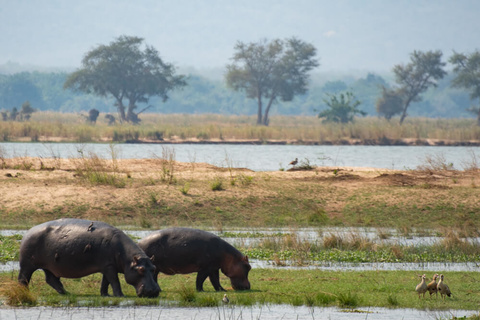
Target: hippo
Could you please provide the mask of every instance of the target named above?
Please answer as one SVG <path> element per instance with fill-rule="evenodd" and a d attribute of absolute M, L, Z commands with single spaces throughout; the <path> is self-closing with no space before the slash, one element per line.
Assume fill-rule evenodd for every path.
<path fill-rule="evenodd" d="M 157 280 L 159 271 L 167 275 L 182 274 L 197 272 L 196 285 L 196 291 L 203 291 L 203 284 L 208 276 L 213 286 L 216 291 L 225 291 L 220 284 L 219 277 L 219 268 L 230 279 L 233 289 L 238 290 L 250 290 L 250 285 L 248 278 L 248 274 L 251 269 L 248 258 L 230 244 L 213 234 L 202 230 L 187 228 L 170 228 L 163 230 L 155 231 L 138 242 L 139 247 L 143 249 L 148 256 L 155 257 L 153 262 L 156 267 L 154 274 L 155 281 Z"/>
<path fill-rule="evenodd" d="M 99 272 L 103 274 L 100 292 L 102 296 L 108 296 L 108 286 L 111 284 L 114 296 L 123 296 L 119 280 L 118 273 L 123 273 L 128 284 L 134 286 L 139 297 L 157 297 L 161 290 L 153 275 L 155 268 L 150 258 L 140 249 L 136 243 L 120 230 L 104 222 L 76 219 L 61 219 L 43 223 L 28 230 L 21 242 L 19 258 L 20 269 L 18 277 L 19 283 L 27 287 L 34 271 L 41 268 L 45 272 L 46 282 L 60 294 L 66 293 L 59 277 L 72 278 L 78 278 Z"/>

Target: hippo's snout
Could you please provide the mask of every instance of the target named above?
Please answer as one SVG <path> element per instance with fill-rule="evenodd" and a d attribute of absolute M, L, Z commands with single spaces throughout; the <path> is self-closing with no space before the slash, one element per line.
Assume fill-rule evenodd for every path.
<path fill-rule="evenodd" d="M 139 287 L 137 289 L 137 296 L 140 297 L 154 298 L 158 297 L 161 290 L 158 284 L 156 282 L 152 287 L 147 289 L 143 284 Z"/>
<path fill-rule="evenodd" d="M 232 286 L 234 290 L 250 290 L 250 284 L 248 280 L 244 280 L 246 281 L 236 282 L 234 283 L 232 280 Z"/>

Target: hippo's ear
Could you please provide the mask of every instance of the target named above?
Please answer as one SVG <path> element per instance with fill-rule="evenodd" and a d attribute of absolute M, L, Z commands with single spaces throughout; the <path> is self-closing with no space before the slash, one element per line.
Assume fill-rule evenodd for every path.
<path fill-rule="evenodd" d="M 249 262 L 248 257 L 246 254 L 243 259 L 243 261 L 247 262 L 248 263 Z"/>
<path fill-rule="evenodd" d="M 150 259 L 153 263 L 155 261 L 155 257 L 153 254 L 150 258 Z"/>
<path fill-rule="evenodd" d="M 138 256 L 133 256 L 133 260 L 131 264 L 131 266 L 132 268 L 136 266 L 138 264 L 139 258 Z"/>

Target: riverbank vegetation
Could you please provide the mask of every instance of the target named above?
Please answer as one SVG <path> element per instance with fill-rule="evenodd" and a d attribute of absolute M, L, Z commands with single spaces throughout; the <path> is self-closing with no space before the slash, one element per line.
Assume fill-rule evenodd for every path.
<path fill-rule="evenodd" d="M 221 281 L 226 289 L 230 302 L 228 306 L 248 306 L 268 304 L 284 304 L 294 306 L 304 305 L 322 307 L 335 306 L 352 310 L 363 307 L 408 308 L 439 310 L 477 310 L 480 298 L 477 288 L 478 276 L 476 272 L 444 272 L 445 280 L 452 292 L 452 296 L 442 299 L 440 295 L 430 297 L 428 293 L 420 299 L 414 288 L 420 281 L 417 272 L 403 271 L 343 271 L 260 269 L 252 269 L 248 276 L 253 288 L 247 291 L 233 291 L 227 278 L 221 273 Z M 60 295 L 45 282 L 43 272 L 38 271 L 33 274 L 29 295 L 19 290 L 15 290 L 24 300 L 14 297 L 7 298 L 15 304 L 66 307 L 86 306 L 91 307 L 131 305 L 146 305 L 204 307 L 228 307 L 221 302 L 224 292 L 215 292 L 210 284 L 205 284 L 205 292 L 195 292 L 195 274 L 169 276 L 160 275 L 159 282 L 162 291 L 159 298 L 151 299 L 136 297 L 134 288 L 126 283 L 120 274 L 120 279 L 125 298 L 101 297 L 99 293 L 101 274 L 96 274 L 78 279 L 61 279 L 69 295 Z M 14 294 L 14 289 L 6 293 L 4 289 L 19 287 L 15 282 L 15 273 L 2 273 L 0 277 L 2 285 L 2 295 Z M 433 271 L 426 275 L 431 278 Z"/>
<path fill-rule="evenodd" d="M 256 126 L 254 116 L 242 116 L 210 114 L 195 115 L 187 114 L 144 114 L 139 125 L 123 124 L 109 125 L 109 120 L 100 116 L 95 125 L 89 124 L 85 121 L 87 114 L 59 113 L 46 111 L 33 113 L 29 122 L 0 121 L 0 141 L 6 142 L 25 141 L 41 142 L 45 141 L 92 142 L 143 142 L 166 143 L 174 142 L 227 143 L 263 143 L 312 144 L 369 144 L 392 145 L 398 144 L 443 145 L 480 145 L 480 128 L 474 119 L 452 119 L 406 118 L 402 126 L 397 122 L 374 117 L 358 118 L 355 122 L 346 124 L 324 123 L 315 116 L 270 116 L 269 126 Z"/>
<path fill-rule="evenodd" d="M 253 259 L 263 260 L 275 266 L 310 266 L 323 263 L 404 262 L 476 262 L 480 254 L 477 240 L 480 220 L 478 206 L 480 175 L 475 155 L 460 169 L 453 168 L 440 157 L 427 158 L 422 166 L 409 170 L 358 169 L 335 167 L 311 167 L 307 170 L 255 172 L 230 166 L 218 167 L 202 163 L 177 163 L 173 149 L 165 148 L 163 154 L 149 159 L 122 160 L 116 157 L 115 145 L 111 147 L 111 159 L 105 159 L 81 149 L 77 157 L 63 159 L 54 156 L 41 158 L 19 157 L 0 157 L 1 228 L 24 229 L 49 220 L 65 217 L 101 220 L 124 229 L 153 230 L 171 226 L 191 226 L 214 231 L 225 237 L 247 237 L 256 241 L 242 243 L 237 247 Z M 440 299 L 418 299 L 414 289 L 419 280 L 417 272 L 397 271 L 340 271 L 269 269 L 254 268 L 251 273 L 252 290 L 247 292 L 228 292 L 232 305 L 277 304 L 350 307 L 371 306 L 400 308 L 458 309 L 475 310 L 480 300 L 476 287 L 477 272 L 443 272 L 454 295 L 444 302 Z M 25 296 L 25 303 L 36 305 L 67 306 L 99 306 L 124 304 L 126 299 L 99 297 L 99 275 L 64 282 L 71 295 L 60 296 L 45 284 L 42 272 L 35 272 L 31 290 L 33 297 Z M 130 304 L 146 305 L 217 306 L 223 295 L 210 288 L 204 293 L 194 292 L 194 275 L 159 278 L 163 291 L 159 299 L 139 299 L 128 285 L 122 284 Z M 2 261 L 17 261 L 20 236 L 1 236 L 0 243 Z M 368 227 L 376 230 L 378 236 L 373 239 L 354 233 L 341 235 L 328 231 L 328 227 Z M 396 236 L 407 238 L 423 236 L 439 237 L 437 242 L 427 245 L 405 245 L 388 240 Z M 318 240 L 301 239 L 295 235 L 295 229 L 304 227 L 318 231 Z M 2 288 L 8 288 L 16 279 L 15 271 L 1 274 Z M 212 183 L 222 181 L 222 189 L 212 189 Z M 263 234 L 262 228 L 273 228 L 273 234 Z"/>

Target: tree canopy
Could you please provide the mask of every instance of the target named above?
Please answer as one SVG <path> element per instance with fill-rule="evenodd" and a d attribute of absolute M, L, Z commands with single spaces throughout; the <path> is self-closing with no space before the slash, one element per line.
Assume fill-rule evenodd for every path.
<path fill-rule="evenodd" d="M 328 109 L 321 111 L 318 115 L 319 118 L 324 118 L 323 122 L 330 122 L 345 123 L 352 122 L 356 114 L 361 114 L 359 115 L 365 116 L 367 113 L 357 108 L 361 103 L 354 95 L 352 92 L 348 91 L 344 93 L 339 93 L 338 95 L 328 94 L 329 99 L 324 99 L 324 103 L 328 106 Z"/>
<path fill-rule="evenodd" d="M 454 52 L 454 54 L 450 57 L 449 62 L 455 66 L 453 70 L 456 75 L 452 82 L 452 86 L 465 89 L 470 90 L 470 95 L 471 101 L 480 97 L 480 52 L 477 50 L 468 55 Z M 477 115 L 477 125 L 480 125 L 480 106 L 472 106 L 467 110 Z"/>
<path fill-rule="evenodd" d="M 414 51 L 411 55 L 411 62 L 406 65 L 398 65 L 394 66 L 393 70 L 397 84 L 400 86 L 399 91 L 402 92 L 404 104 L 402 114 L 400 120 L 400 124 L 402 124 L 407 114 L 407 110 L 411 102 L 421 101 L 421 94 L 426 91 L 429 87 L 437 87 L 437 82 L 436 81 L 441 79 L 447 74 L 442 68 L 447 64 L 441 61 L 442 55 L 442 51 L 429 51 L 425 52 L 419 51 Z"/>
<path fill-rule="evenodd" d="M 306 93 L 310 71 L 320 64 L 315 58 L 316 50 L 314 46 L 296 38 L 292 38 L 284 40 L 277 39 L 270 41 L 264 40 L 254 43 L 248 43 L 238 42 L 235 47 L 235 52 L 232 59 L 233 63 L 227 66 L 226 81 L 228 86 L 236 91 L 244 91 L 249 99 L 257 99 L 257 124 L 268 125 L 269 121 L 268 115 L 273 104 L 279 99 L 284 102 L 291 101 L 297 95 Z M 267 99 L 264 111 L 264 103 L 263 99 Z"/>
<path fill-rule="evenodd" d="M 183 75 L 175 75 L 175 69 L 173 65 L 165 62 L 161 59 L 157 50 L 147 44 L 142 52 L 141 47 L 143 43 L 142 38 L 122 35 L 108 45 L 101 45 L 86 53 L 82 61 L 82 68 L 69 75 L 64 84 L 64 88 L 70 88 L 74 90 L 93 94 L 104 97 L 113 96 L 121 121 L 138 122 L 138 114 L 144 110 L 134 113 L 138 103 L 148 103 L 151 96 L 160 96 L 164 102 L 168 99 L 168 93 L 172 90 L 186 85 Z M 128 105 L 124 105 L 124 100 L 128 100 Z"/>
<path fill-rule="evenodd" d="M 385 119 L 390 120 L 394 116 L 403 112 L 403 103 L 402 92 L 397 90 L 393 90 L 389 89 L 382 85 L 382 95 L 377 99 L 376 104 L 376 110 L 379 115 L 384 117 Z"/>

